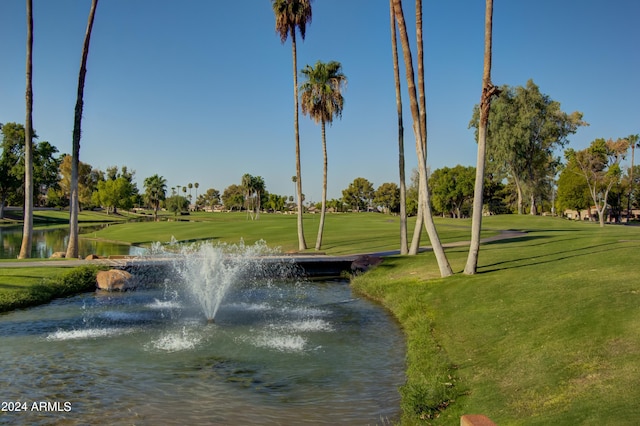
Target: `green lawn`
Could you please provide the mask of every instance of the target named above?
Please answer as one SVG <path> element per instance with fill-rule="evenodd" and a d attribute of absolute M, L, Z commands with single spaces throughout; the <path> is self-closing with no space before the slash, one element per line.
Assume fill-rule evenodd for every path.
<path fill-rule="evenodd" d="M 34 211 L 33 218 L 34 226 L 43 225 L 54 225 L 58 224 L 68 226 L 69 220 L 69 210 L 47 209 L 38 209 Z M 107 214 L 101 211 L 83 211 L 79 213 L 78 219 L 80 223 L 95 223 L 118 222 L 125 221 L 128 219 L 137 217 L 139 216 L 123 211 L 116 215 L 112 214 Z M 5 213 L 5 219 L 0 220 L 0 225 L 4 224 L 13 226 L 22 224 L 22 210 L 7 210 Z"/>
<path fill-rule="evenodd" d="M 508 216 L 485 218 L 485 225 L 528 231 L 522 238 L 483 245 L 480 252 L 479 273 L 474 276 L 461 275 L 467 253 L 465 248 L 448 249 L 447 253 L 457 275 L 446 279 L 437 278 L 437 268 L 432 253 L 412 258 L 390 258 L 375 270 L 354 280 L 354 288 L 380 301 L 397 317 L 406 333 L 408 349 L 408 383 L 403 389 L 403 424 L 419 424 L 421 416 L 436 424 L 455 424 L 464 413 L 484 413 L 500 425 L 515 424 L 637 424 L 640 414 L 640 310 L 640 264 L 634 259 L 640 248 L 640 227 L 608 226 L 603 229 L 588 223 L 577 223 L 553 218 Z"/>
<path fill-rule="evenodd" d="M 200 241 L 207 240 L 232 243 L 238 243 L 242 238 L 247 245 L 261 239 L 265 240 L 269 246 L 280 247 L 282 251 L 296 251 L 298 246 L 296 215 L 261 214 L 259 220 L 250 220 L 245 213 L 197 213 L 190 216 L 180 217 L 181 221 L 171 221 L 132 223 L 124 223 L 110 226 L 90 235 L 97 238 L 140 245 L 148 245 L 157 241 L 164 243 L 171 241 L 172 237 L 179 241 Z M 323 243 L 321 251 L 333 255 L 374 252 L 399 249 L 399 217 L 374 213 L 360 213 L 358 214 L 329 214 L 326 219 Z M 437 224 L 443 242 L 469 240 L 469 221 L 437 219 Z M 310 252 L 314 251 L 319 215 L 307 214 L 304 220 L 305 238 Z M 427 234 L 423 232 L 422 245 L 428 245 Z M 483 235 L 487 236 L 494 235 L 496 231 L 486 230 Z M 415 220 L 411 219 L 410 224 L 411 230 Z"/>
<path fill-rule="evenodd" d="M 376 269 L 353 279 L 353 289 L 381 302 L 397 318 L 407 337 L 407 382 L 402 392 L 403 424 L 458 424 L 462 413 L 484 413 L 500 425 L 595 424 L 637 424 L 640 413 L 640 310 L 640 264 L 634 259 L 640 248 L 640 227 L 610 225 L 600 229 L 596 224 L 552 218 L 513 215 L 484 218 L 485 236 L 494 235 L 500 230 L 520 230 L 526 233 L 520 237 L 481 245 L 478 274 L 471 276 L 462 275 L 468 248 L 450 247 L 446 251 L 456 275 L 441 280 L 434 257 L 430 251 L 413 257 L 389 257 Z M 156 241 L 209 239 L 236 242 L 242 237 L 249 244 L 261 238 L 285 251 L 297 248 L 295 216 L 262 214 L 259 221 L 250 221 L 241 213 L 192 214 L 192 222 L 127 223 L 112 225 L 96 234 L 101 238 L 147 244 Z M 329 214 L 323 250 L 330 254 L 370 252 L 397 248 L 398 218 L 376 214 Z M 40 284 L 56 271 L 49 268 L 0 269 L 0 298 L 21 286 Z M 437 219 L 437 225 L 443 241 L 468 240 L 470 221 Z M 313 247 L 318 217 L 306 215 L 305 226 L 308 246 Z"/>
<path fill-rule="evenodd" d="M 87 266 L 74 268 L 53 267 L 11 268 L 4 267 L 0 269 L 0 313 L 15 309 L 27 307 L 49 302 L 54 298 L 67 296 L 95 289 L 95 278 L 98 268 L 93 266 Z"/>

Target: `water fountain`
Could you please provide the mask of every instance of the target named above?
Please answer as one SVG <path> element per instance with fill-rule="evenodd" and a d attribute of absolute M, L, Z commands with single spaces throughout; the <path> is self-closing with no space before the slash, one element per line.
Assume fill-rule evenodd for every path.
<path fill-rule="evenodd" d="M 169 251 L 159 244 L 154 245 L 151 251 L 152 256 L 169 257 L 172 261 L 173 270 L 178 278 L 177 286 L 187 290 L 190 299 L 200 307 L 208 323 L 213 323 L 216 314 L 223 300 L 230 288 L 241 283 L 254 282 L 260 279 L 267 284 L 272 279 L 288 279 L 296 275 L 298 269 L 292 260 L 287 262 L 281 257 L 277 258 L 272 257 L 279 254 L 277 250 L 268 247 L 265 241 L 261 240 L 247 247 L 242 240 L 239 244 L 214 244 L 209 242 L 186 245 L 179 245 L 172 243 L 173 249 Z"/>
<path fill-rule="evenodd" d="M 0 423 L 42 424 L 56 422 L 68 424 L 100 424 L 108 412 L 110 422 L 118 424 L 293 424 L 301 422 L 336 424 L 372 424 L 397 419 L 399 408 L 398 388 L 404 381 L 404 342 L 395 322 L 378 306 L 353 296 L 345 280 L 310 282 L 293 277 L 294 264 L 275 261 L 271 250 L 263 243 L 247 247 L 242 244 L 225 246 L 203 244 L 154 250 L 157 256 L 169 259 L 172 269 L 157 287 L 122 293 L 88 293 L 0 316 L 0 359 L 4 360 L 0 384 L 4 400 L 57 402 L 70 412 L 0 412 Z M 216 322 L 210 325 L 203 324 L 203 316 Z"/>

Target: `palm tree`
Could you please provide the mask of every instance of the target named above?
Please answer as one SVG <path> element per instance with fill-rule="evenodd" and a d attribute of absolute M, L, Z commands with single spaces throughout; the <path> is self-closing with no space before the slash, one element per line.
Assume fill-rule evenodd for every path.
<path fill-rule="evenodd" d="M 194 183 L 194 187 L 196 190 L 196 212 L 198 209 L 197 201 L 198 199 L 198 193 L 199 183 L 197 182 Z"/>
<path fill-rule="evenodd" d="M 405 172 L 404 149 L 402 107 L 399 67 L 395 19 L 393 7 L 393 0 L 390 0 L 390 18 L 394 74 L 396 98 L 396 102 L 398 117 L 398 135 L 399 157 L 400 201 L 400 254 L 404 255 L 408 254 L 407 227 L 406 198 L 406 183 Z"/>
<path fill-rule="evenodd" d="M 24 189 L 25 195 L 24 211 L 23 236 L 20 253 L 18 257 L 21 259 L 29 258 L 31 254 L 32 242 L 33 220 L 33 125 L 32 121 L 33 101 L 32 78 L 32 61 L 33 39 L 33 21 L 32 0 L 27 0 L 26 4 L 27 26 L 26 69 L 26 93 L 25 97 L 26 101 L 25 138 L 25 184 Z"/>
<path fill-rule="evenodd" d="M 297 226 L 298 232 L 299 250 L 304 250 L 307 248 L 304 236 L 303 227 L 302 185 L 300 159 L 300 150 L 298 116 L 298 94 L 297 71 L 296 28 L 298 29 L 303 40 L 304 40 L 306 32 L 306 25 L 311 22 L 312 17 L 311 0 L 272 0 L 272 6 L 276 20 L 276 31 L 279 35 L 283 44 L 290 35 L 292 43 L 294 100 L 294 120 L 296 163 L 297 191 L 298 198 L 297 202 L 298 206 Z"/>
<path fill-rule="evenodd" d="M 482 90 L 480 104 L 480 116 L 478 130 L 478 146 L 477 159 L 472 216 L 472 222 L 471 241 L 466 265 L 464 271 L 465 274 L 475 274 L 477 270 L 483 207 L 484 171 L 485 167 L 486 147 L 487 129 L 490 105 L 491 99 L 496 92 L 497 88 L 491 83 L 492 39 L 492 28 L 493 0 L 486 0 L 485 23 L 485 37 L 484 60 Z"/>
<path fill-rule="evenodd" d="M 627 208 L 627 223 L 629 223 L 631 216 L 631 200 L 633 192 L 633 184 L 634 156 L 636 147 L 640 147 L 640 143 L 638 142 L 640 135 L 637 134 L 633 135 L 633 134 L 626 137 L 632 150 L 631 163 L 630 173 L 629 188 L 629 192 Z"/>
<path fill-rule="evenodd" d="M 154 220 L 157 221 L 158 219 L 157 213 L 161 201 L 165 199 L 166 195 L 166 180 L 161 176 L 156 174 L 150 177 L 149 177 L 144 180 L 145 194 L 145 198 L 147 203 L 153 208 L 154 212 Z"/>
<path fill-rule="evenodd" d="M 193 186 L 193 184 L 192 183 L 188 183 L 189 193 L 189 200 L 191 203 L 192 197 L 192 191 L 191 193 Z"/>
<path fill-rule="evenodd" d="M 252 220 L 253 218 L 253 214 L 249 212 L 253 210 L 253 206 L 250 207 L 250 201 L 252 197 L 254 190 L 253 186 L 254 180 L 253 176 L 247 173 L 242 176 L 241 182 L 241 186 L 244 192 L 245 201 L 245 205 L 247 213 L 247 221 L 251 215 Z"/>
<path fill-rule="evenodd" d="M 74 258 L 78 257 L 78 240 L 79 228 L 78 223 L 79 205 L 78 186 L 79 156 L 81 132 L 81 125 L 83 106 L 83 96 L 86 72 L 86 66 L 89 50 L 90 39 L 98 0 L 92 0 L 83 46 L 78 83 L 77 98 L 75 108 L 72 147 L 72 162 L 70 188 L 70 231 L 68 244 L 66 254 L 66 258 Z"/>
<path fill-rule="evenodd" d="M 403 52 L 408 91 L 410 100 L 410 105 L 413 121 L 413 129 L 416 142 L 416 151 L 418 159 L 419 179 L 419 218 L 423 219 L 442 277 L 451 276 L 453 273 L 439 238 L 432 216 L 430 202 L 430 196 L 427 184 L 426 139 L 426 112 L 424 98 L 424 71 L 421 64 L 418 71 L 422 74 L 419 78 L 420 88 L 421 108 L 418 103 L 414 78 L 412 58 L 402 6 L 401 0 L 393 0 L 394 12 L 397 24 Z M 416 27 L 419 63 L 422 59 L 422 4 L 421 0 L 416 0 Z M 415 226 L 423 226 L 417 221 Z"/>
<path fill-rule="evenodd" d="M 301 71 L 307 80 L 301 85 L 301 106 L 303 114 L 309 115 L 316 123 L 321 123 L 322 144 L 324 161 L 323 168 L 323 183 L 320 222 L 315 248 L 320 251 L 322 240 L 326 209 L 327 185 L 327 170 L 328 166 L 326 142 L 326 123 L 331 124 L 334 117 L 341 117 L 344 103 L 342 91 L 347 82 L 347 77 L 341 72 L 341 63 L 334 61 L 326 63 L 317 60 L 314 68 L 308 65 Z"/>
<path fill-rule="evenodd" d="M 261 197 L 265 190 L 265 184 L 264 180 L 261 176 L 257 176 L 252 178 L 252 188 L 255 194 L 256 201 L 255 206 L 256 211 L 255 216 L 256 219 L 259 219 L 261 207 Z"/>

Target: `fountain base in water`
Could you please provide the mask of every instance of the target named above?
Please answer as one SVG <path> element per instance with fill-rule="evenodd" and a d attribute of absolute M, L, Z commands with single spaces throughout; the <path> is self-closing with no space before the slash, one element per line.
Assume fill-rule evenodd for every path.
<path fill-rule="evenodd" d="M 278 249 L 271 249 L 261 240 L 250 246 L 245 246 L 242 240 L 239 244 L 214 244 L 207 242 L 173 247 L 173 250 L 165 250 L 161 245 L 157 244 L 152 248 L 152 255 L 173 258 L 173 271 L 177 279 L 178 286 L 186 290 L 190 301 L 199 307 L 207 320 L 207 324 L 213 324 L 217 312 L 223 300 L 229 291 L 240 286 L 247 285 L 260 281 L 268 282 L 274 279 L 299 276 L 297 266 L 292 261 L 274 260 L 271 256 L 279 254 Z"/>

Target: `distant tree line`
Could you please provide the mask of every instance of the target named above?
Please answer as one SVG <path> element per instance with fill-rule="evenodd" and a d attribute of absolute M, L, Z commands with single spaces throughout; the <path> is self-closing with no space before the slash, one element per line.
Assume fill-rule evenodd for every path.
<path fill-rule="evenodd" d="M 488 173 L 485 178 L 483 215 L 516 213 L 535 204 L 536 212 L 561 213 L 566 210 L 593 210 L 593 215 L 608 216 L 610 220 L 621 220 L 628 209 L 640 209 L 640 165 L 624 169 L 620 164 L 630 148 L 634 151 L 638 145 L 637 134 L 615 140 L 596 139 L 586 150 L 566 149 L 563 163 L 559 158 L 553 168 L 548 169 L 547 177 L 527 186 L 533 195 L 520 198 L 517 181 L 504 172 Z M 281 195 L 270 193 L 263 178 L 246 173 L 222 192 L 211 187 L 198 195 L 199 183 L 189 183 L 168 189 L 165 178 L 157 174 L 144 179 L 144 187 L 141 193 L 134 179 L 136 173 L 125 166 L 112 166 L 103 171 L 80 161 L 78 173 L 78 191 L 80 210 L 103 208 L 109 213 L 117 213 L 119 209 L 130 210 L 135 207 L 150 209 L 156 218 L 159 210 L 163 209 L 176 215 L 192 210 L 212 210 L 245 211 L 250 219 L 258 219 L 260 212 L 297 212 L 297 204 L 293 195 Z M 46 141 L 34 143 L 34 206 L 68 208 L 70 200 L 71 156 L 67 154 L 58 155 L 58 149 Z M 455 218 L 471 217 L 474 189 L 475 167 L 458 165 L 454 167 L 444 167 L 429 173 L 428 184 L 431 194 L 431 204 L 434 215 Z M 4 206 L 22 206 L 24 201 L 24 125 L 16 123 L 7 123 L 1 126 L 0 181 L 0 218 L 4 218 Z M 373 183 L 363 177 L 358 177 L 342 191 L 342 198 L 326 200 L 326 212 L 355 212 L 374 211 L 389 214 L 400 214 L 400 189 L 395 182 L 386 182 L 375 188 Z M 406 211 L 410 217 L 418 214 L 418 171 L 414 170 L 407 188 Z M 321 211 L 321 202 L 312 205 L 306 204 L 303 193 L 303 211 Z"/>

